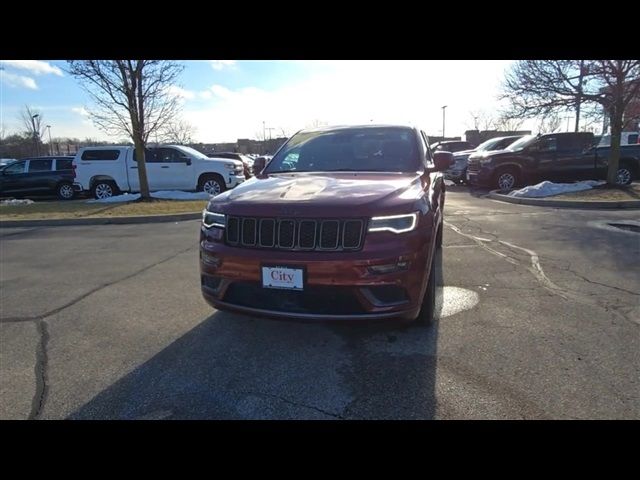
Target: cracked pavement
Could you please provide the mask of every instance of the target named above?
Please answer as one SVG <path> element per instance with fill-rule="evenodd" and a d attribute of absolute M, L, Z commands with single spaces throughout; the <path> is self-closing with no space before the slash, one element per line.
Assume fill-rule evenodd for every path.
<path fill-rule="evenodd" d="M 261 319 L 211 310 L 200 297 L 197 258 L 198 222 L 11 229 L 0 229 L 0 419 L 507 419 L 640 418 L 640 235 L 593 227 L 596 222 L 638 220 L 639 212 L 551 209 L 502 203 L 469 193 L 465 187 L 450 187 L 447 193 L 443 250 L 438 263 L 438 309 L 442 317 L 430 328 L 384 322 L 352 325 L 341 323 L 303 323 Z M 467 291 L 473 302 L 458 306 Z"/>

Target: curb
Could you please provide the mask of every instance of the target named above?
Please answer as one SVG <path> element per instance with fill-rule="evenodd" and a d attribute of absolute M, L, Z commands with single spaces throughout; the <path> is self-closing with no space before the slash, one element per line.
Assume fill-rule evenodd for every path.
<path fill-rule="evenodd" d="M 572 208 L 589 209 L 640 209 L 640 200 L 620 201 L 573 201 L 551 200 L 546 200 L 539 198 L 530 198 L 512 197 L 498 193 L 500 190 L 492 190 L 487 196 L 492 199 L 508 203 L 548 207 Z"/>
<path fill-rule="evenodd" d="M 165 215 L 135 216 L 115 217 L 79 218 L 59 219 L 37 220 L 14 220 L 0 221 L 0 228 L 33 227 L 56 226 L 106 225 L 115 224 L 140 224 L 151 223 L 174 222 L 198 219 L 201 218 L 202 212 L 196 212 L 194 213 L 188 213 Z"/>

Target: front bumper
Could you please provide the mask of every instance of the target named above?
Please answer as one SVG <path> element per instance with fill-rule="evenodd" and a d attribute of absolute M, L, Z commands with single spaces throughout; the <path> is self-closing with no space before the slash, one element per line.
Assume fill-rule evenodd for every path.
<path fill-rule="evenodd" d="M 226 182 L 226 186 L 229 190 L 235 187 L 246 180 L 244 173 L 240 173 L 242 174 L 231 174 L 227 177 Z"/>
<path fill-rule="evenodd" d="M 490 186 L 492 181 L 492 171 L 483 167 L 478 170 L 471 171 L 467 170 L 466 177 L 467 182 L 471 185 L 480 186 Z"/>
<path fill-rule="evenodd" d="M 466 180 L 466 170 L 448 170 L 444 172 L 444 175 L 445 179 L 451 180 L 455 182 L 460 182 L 458 181 Z"/>
<path fill-rule="evenodd" d="M 419 314 L 431 263 L 433 237 L 429 234 L 426 238 L 424 229 L 398 235 L 388 232 L 368 233 L 362 250 L 355 252 L 307 252 L 230 247 L 209 237 L 207 229 L 202 228 L 200 246 L 201 289 L 204 299 L 215 308 L 268 317 L 310 320 L 355 320 L 394 319 L 413 320 Z M 305 269 L 304 292 L 262 288 L 262 269 L 263 264 Z M 383 274 L 371 272 L 370 266 L 395 264 L 408 261 L 407 269 Z"/>

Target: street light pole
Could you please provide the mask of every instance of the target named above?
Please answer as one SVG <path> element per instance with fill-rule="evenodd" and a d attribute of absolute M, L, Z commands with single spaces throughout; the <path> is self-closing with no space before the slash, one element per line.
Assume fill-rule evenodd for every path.
<path fill-rule="evenodd" d="M 443 142 L 445 139 L 445 110 L 447 107 L 446 105 L 441 107 L 443 112 L 443 127 L 442 132 Z"/>
<path fill-rule="evenodd" d="M 48 125 L 45 127 L 48 129 L 49 141 L 49 145 L 50 155 L 53 155 L 53 146 L 51 137 L 51 133 L 50 131 L 51 127 L 52 126 Z"/>
<path fill-rule="evenodd" d="M 40 156 L 39 150 L 38 139 L 38 132 L 37 132 L 34 119 L 40 115 L 38 114 L 34 114 L 36 115 L 32 115 L 31 119 L 33 130 L 33 136 L 36 149 L 36 156 Z"/>

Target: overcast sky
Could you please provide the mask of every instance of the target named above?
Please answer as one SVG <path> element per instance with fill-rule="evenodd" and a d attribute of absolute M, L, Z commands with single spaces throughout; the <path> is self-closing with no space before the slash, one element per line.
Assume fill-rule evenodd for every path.
<path fill-rule="evenodd" d="M 195 140 L 201 142 L 233 142 L 238 138 L 254 138 L 263 131 L 263 121 L 274 137 L 285 133 L 289 135 L 317 121 L 331 125 L 376 122 L 382 123 L 405 122 L 420 125 L 431 135 L 442 135 L 442 106 L 447 104 L 445 134 L 458 137 L 473 126 L 472 111 L 493 114 L 498 108 L 497 96 L 504 73 L 512 61 L 261 61 L 184 61 L 185 69 L 173 91 L 183 100 L 183 117 L 195 127 Z M 0 121 L 9 134 L 20 128 L 18 116 L 25 103 L 41 112 L 54 137 L 87 137 L 117 141 L 124 137 L 110 138 L 93 125 L 86 111 L 92 109 L 88 98 L 75 79 L 64 72 L 65 61 L 2 61 L 0 89 Z M 528 122 L 522 127 L 532 129 L 536 125 Z"/>

